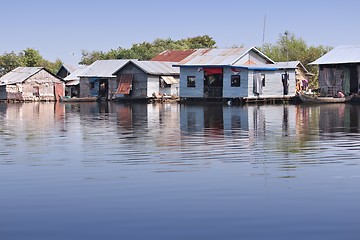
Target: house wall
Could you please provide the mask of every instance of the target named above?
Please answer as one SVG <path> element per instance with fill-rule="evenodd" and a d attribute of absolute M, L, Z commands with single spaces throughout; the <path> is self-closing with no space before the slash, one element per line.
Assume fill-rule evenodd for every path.
<path fill-rule="evenodd" d="M 147 84 L 147 97 L 149 98 L 153 96 L 153 93 L 158 93 L 160 92 L 159 81 L 159 76 L 148 75 Z"/>
<path fill-rule="evenodd" d="M 282 97 L 283 95 L 283 91 L 282 76 L 285 72 L 285 70 L 277 70 L 275 71 L 260 71 L 260 74 L 265 74 L 265 85 L 263 88 L 263 93 L 259 96 L 264 97 Z M 286 70 L 289 75 L 289 90 L 287 96 L 295 96 L 296 92 L 296 79 L 295 70 L 293 69 L 291 70 Z M 253 92 L 253 80 L 255 71 L 251 70 L 248 75 L 248 96 L 251 97 L 256 96 Z"/>
<path fill-rule="evenodd" d="M 8 85 L 5 88 L 6 94 L 3 93 L 2 96 L 4 99 L 14 101 L 55 101 L 57 97 L 56 95 L 65 95 L 64 87 L 65 89 L 65 84 L 60 80 L 56 77 L 46 71 L 43 69 L 37 73 L 29 78 L 25 81 L 21 83 L 14 84 Z M 38 88 L 39 95 L 34 94 L 34 88 Z M 58 84 L 57 90 L 55 94 L 55 84 Z"/>
<path fill-rule="evenodd" d="M 260 56 L 256 53 L 253 51 L 251 51 L 249 52 L 241 58 L 234 64 L 238 65 L 245 64 L 249 62 L 253 62 L 255 64 L 266 64 L 268 63 L 267 60 Z"/>
<path fill-rule="evenodd" d="M 171 87 L 171 95 L 174 95 L 179 96 L 180 86 L 180 84 L 178 83 L 174 84 L 172 84 Z"/>
<path fill-rule="evenodd" d="M 67 77 L 70 73 L 71 72 L 69 72 L 63 67 L 61 67 L 57 74 L 58 77 L 63 78 Z"/>
<path fill-rule="evenodd" d="M 240 72 L 233 72 L 231 68 L 227 67 L 228 68 L 224 68 L 223 87 L 223 97 L 226 98 L 236 98 L 247 97 L 248 95 L 248 87 L 249 89 L 248 82 L 248 70 L 246 69 L 238 69 L 236 70 Z M 231 76 L 234 75 L 240 75 L 240 87 L 231 87 Z"/>
<path fill-rule="evenodd" d="M 231 67 L 224 67 L 223 90 L 223 98 L 235 98 L 252 97 L 256 95 L 253 92 L 253 83 L 254 71 L 245 69 L 239 69 L 240 72 L 234 72 Z M 204 95 L 203 90 L 203 81 L 204 75 L 203 70 L 199 72 L 197 67 L 181 67 L 180 80 L 180 98 L 203 98 Z M 263 87 L 263 92 L 262 97 L 282 97 L 283 95 L 282 74 L 284 74 L 286 70 L 277 70 L 275 71 L 260 71 L 260 74 L 265 74 L 265 87 Z M 295 96 L 296 92 L 296 78 L 295 69 L 287 70 L 287 72 L 289 75 L 289 91 L 287 96 Z M 240 87 L 231 87 L 231 76 L 240 74 Z M 196 76 L 196 88 L 187 87 L 187 76 Z"/>
<path fill-rule="evenodd" d="M 8 86 L 4 85 L 2 86 L 0 86 L 0 100 L 6 100 L 7 98 L 7 94 L 6 87 Z"/>
<path fill-rule="evenodd" d="M 332 95 L 338 91 L 342 91 L 343 89 L 343 85 L 342 87 L 343 80 L 342 80 L 344 72 L 344 69 L 340 66 L 342 65 L 323 65 L 319 67 L 319 71 L 318 82 L 321 94 L 324 95 Z M 327 82 L 326 78 L 328 78 Z"/>
<path fill-rule="evenodd" d="M 198 71 L 198 67 L 180 67 L 180 97 L 183 98 L 202 98 L 204 95 L 204 72 L 202 71 Z M 187 87 L 187 77 L 190 76 L 195 76 L 196 78 L 196 82 L 195 87 Z"/>
<path fill-rule="evenodd" d="M 115 94 L 116 99 L 117 98 L 137 98 L 139 99 L 148 97 L 148 90 L 147 92 L 148 86 L 148 74 L 143 71 L 134 64 L 133 63 L 129 63 L 122 69 L 118 72 L 117 73 L 116 86 L 117 87 L 112 89 L 112 91 L 116 92 L 119 82 L 119 79 L 120 75 L 125 74 L 133 74 L 132 89 L 130 92 L 129 96 L 124 96 L 124 94 Z M 112 84 L 113 88 L 115 85 L 113 84 Z M 152 93 L 151 91 L 150 96 Z"/>
<path fill-rule="evenodd" d="M 80 82 L 79 80 L 80 88 L 80 97 L 85 98 L 83 97 L 88 97 L 93 96 L 98 94 L 95 94 L 95 89 L 99 89 L 99 82 L 95 82 L 96 78 L 86 77 L 80 77 Z M 93 82 L 94 82 L 94 87 L 96 88 L 92 89 L 90 89 L 90 83 Z"/>

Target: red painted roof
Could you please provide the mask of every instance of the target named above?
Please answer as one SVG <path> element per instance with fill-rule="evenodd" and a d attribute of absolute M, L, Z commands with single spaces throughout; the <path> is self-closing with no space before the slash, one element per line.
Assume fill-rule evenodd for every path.
<path fill-rule="evenodd" d="M 179 62 L 186 58 L 196 51 L 197 50 L 167 50 L 163 52 L 151 59 L 151 61 L 158 61 L 175 62 Z"/>

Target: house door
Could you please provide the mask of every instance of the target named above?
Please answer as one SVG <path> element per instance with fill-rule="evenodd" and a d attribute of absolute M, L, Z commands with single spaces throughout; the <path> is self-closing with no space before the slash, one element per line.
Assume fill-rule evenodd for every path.
<path fill-rule="evenodd" d="M 99 82 L 99 92 L 98 99 L 103 100 L 107 100 L 108 98 L 108 80 L 106 79 L 101 79 Z"/>
<path fill-rule="evenodd" d="M 350 67 L 350 94 L 354 93 L 358 93 L 359 88 L 358 85 L 358 74 L 357 67 L 358 66 L 354 65 Z"/>
<path fill-rule="evenodd" d="M 204 69 L 204 97 L 207 98 L 222 98 L 223 94 L 223 69 L 221 68 L 206 68 L 208 69 Z"/>

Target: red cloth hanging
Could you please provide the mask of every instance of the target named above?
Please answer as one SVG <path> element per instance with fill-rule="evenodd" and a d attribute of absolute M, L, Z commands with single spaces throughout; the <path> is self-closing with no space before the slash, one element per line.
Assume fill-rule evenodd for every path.
<path fill-rule="evenodd" d="M 224 73 L 223 72 L 223 68 L 204 68 L 205 75 L 220 74 Z"/>

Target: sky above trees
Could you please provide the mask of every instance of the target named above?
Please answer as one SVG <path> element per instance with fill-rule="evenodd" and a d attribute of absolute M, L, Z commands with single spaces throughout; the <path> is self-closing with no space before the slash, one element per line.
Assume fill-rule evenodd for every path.
<path fill-rule="evenodd" d="M 0 19 L 1 24 L 0 54 L 13 51 L 18 52 L 28 48 L 37 49 L 44 58 L 54 62 L 58 58 L 67 63 L 72 64 L 80 62 L 82 50 L 93 51 L 106 51 L 119 48 L 130 48 L 134 43 L 151 42 L 157 38 L 177 40 L 206 34 L 212 37 L 220 48 L 236 46 L 262 46 L 264 19 L 266 13 L 265 43 L 275 43 L 281 34 L 288 30 L 305 40 L 308 45 L 322 45 L 334 47 L 338 45 L 349 44 L 356 44 L 360 36 L 360 32 L 353 30 L 360 22 L 357 11 L 360 7 L 360 2 L 352 0 L 335 1 L 331 0 L 325 2 L 305 0 L 298 2 L 280 0 L 268 1 L 255 0 L 251 1 L 225 0 L 219 1 L 204 0 L 194 1 L 187 0 L 179 1 L 160 0 L 148 1 L 143 0 L 121 1 L 112 0 L 92 1 L 79 0 L 75 1 L 66 0 L 56 1 L 35 0 L 31 1 L 22 0 L 2 1 Z"/>

